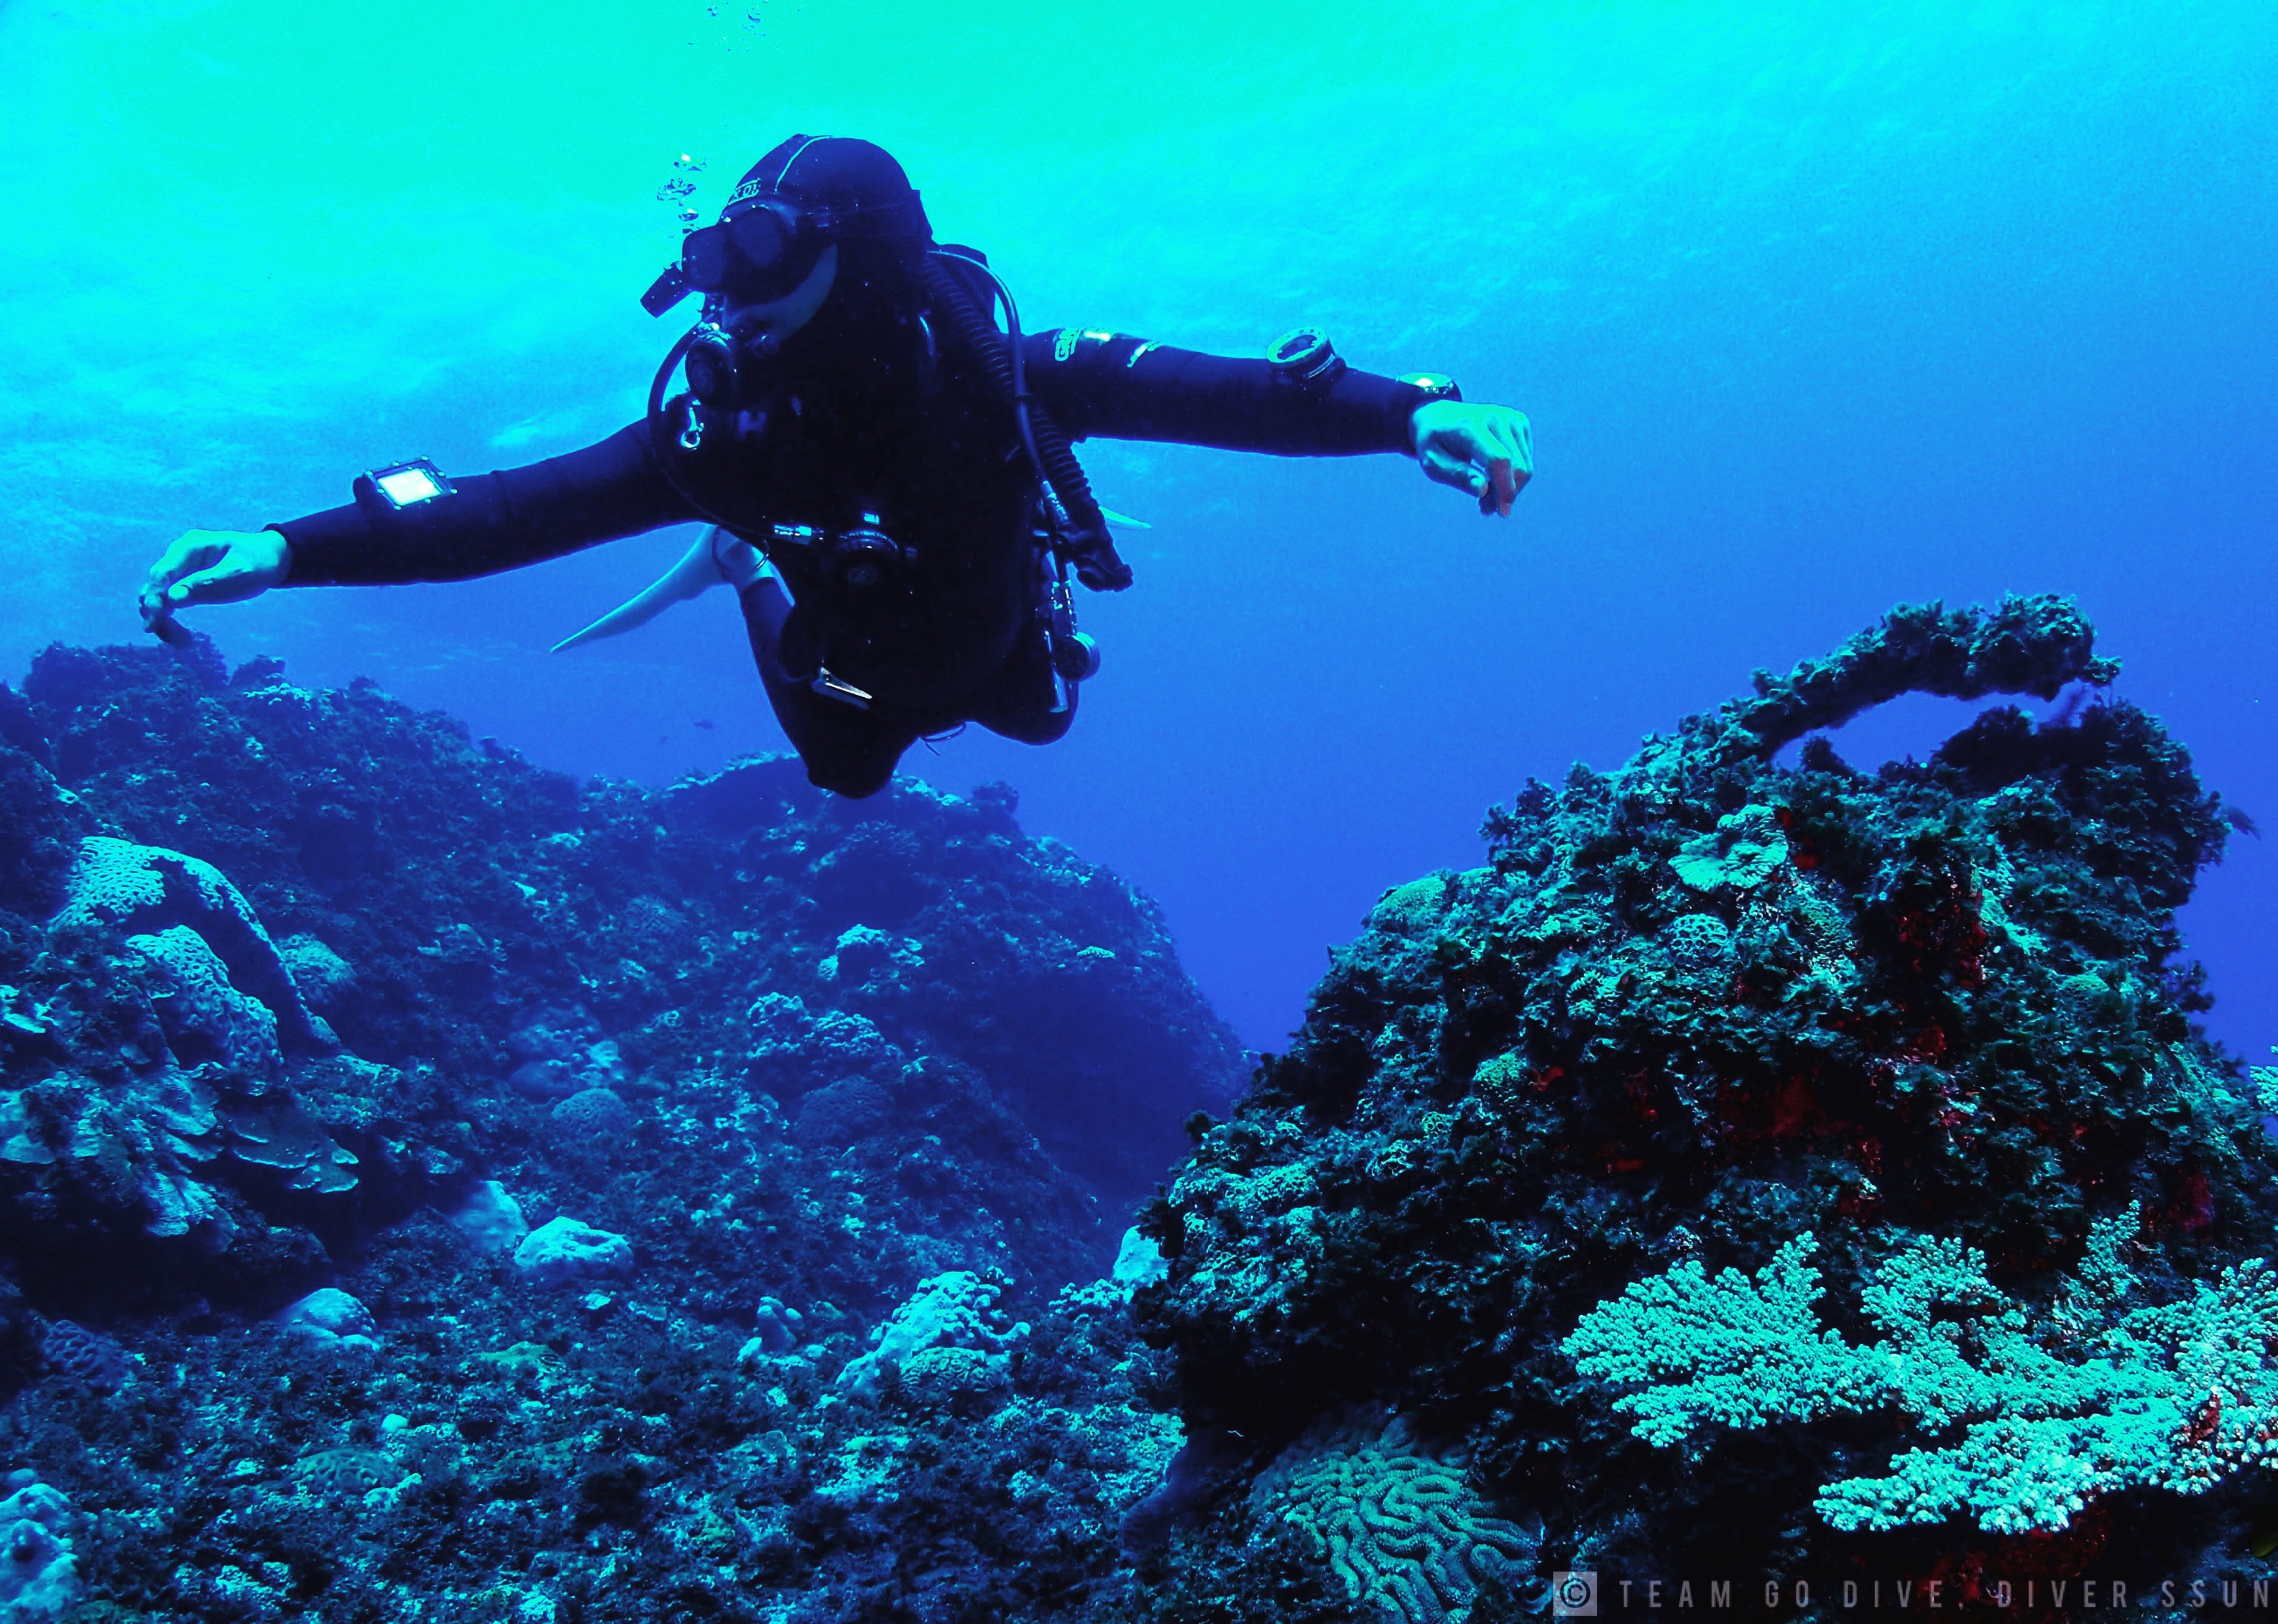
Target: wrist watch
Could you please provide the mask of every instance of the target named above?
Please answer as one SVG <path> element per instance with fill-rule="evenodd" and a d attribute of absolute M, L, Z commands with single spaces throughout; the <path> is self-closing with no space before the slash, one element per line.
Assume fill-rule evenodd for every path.
<path fill-rule="evenodd" d="M 1403 375 L 1395 381 L 1418 390 L 1426 399 L 1409 412 L 1410 454 L 1418 454 L 1414 428 L 1414 411 L 1427 404 L 1439 400 L 1462 400 L 1461 390 L 1453 377 L 1441 373 L 1420 371 Z"/>

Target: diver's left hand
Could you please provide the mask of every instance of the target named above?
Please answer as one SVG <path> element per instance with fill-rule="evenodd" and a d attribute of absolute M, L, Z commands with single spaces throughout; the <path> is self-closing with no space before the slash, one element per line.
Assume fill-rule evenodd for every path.
<path fill-rule="evenodd" d="M 1508 516 L 1517 495 L 1533 477 L 1532 427 L 1525 415 L 1511 408 L 1441 400 L 1420 405 L 1411 416 L 1411 439 L 1422 469 L 1431 479 L 1465 490 L 1478 499 L 1482 513 Z"/>

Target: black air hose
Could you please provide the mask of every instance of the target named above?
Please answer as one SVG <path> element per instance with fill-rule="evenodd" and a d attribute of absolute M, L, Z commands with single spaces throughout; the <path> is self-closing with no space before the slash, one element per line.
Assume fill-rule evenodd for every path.
<path fill-rule="evenodd" d="M 1064 545 L 1080 582 L 1094 591 L 1120 591 L 1133 584 L 1133 573 L 1118 553 L 1105 518 L 1067 440 L 1047 410 L 1027 395 L 1015 374 L 1020 369 L 1018 318 L 1007 293 L 983 264 L 956 255 L 995 283 L 1006 305 L 1012 334 L 1002 334 L 961 280 L 940 261 L 946 255 L 928 255 L 922 274 L 936 310 L 946 318 L 955 337 L 983 369 L 1001 399 L 1012 406 L 1030 459 L 1065 511 L 1070 524 Z"/>

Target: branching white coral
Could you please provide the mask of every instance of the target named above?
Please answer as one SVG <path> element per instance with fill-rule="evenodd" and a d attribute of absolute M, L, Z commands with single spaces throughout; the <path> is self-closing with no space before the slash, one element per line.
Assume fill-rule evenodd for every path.
<path fill-rule="evenodd" d="M 1910 1450 L 1892 1460 L 1890 1476 L 1849 1478 L 1822 1489 L 1816 1508 L 1840 1529 L 1885 1529 L 1968 1514 L 1989 1533 L 2060 1529 L 2094 1497 L 2138 1486 L 2198 1494 L 2248 1465 L 2278 1466 L 2278 1378 L 2267 1356 L 2278 1334 L 2278 1273 L 2254 1259 L 2174 1304 L 2124 1310 L 2132 1279 L 2123 1255 L 2140 1216 L 2135 1208 L 2095 1225 L 2083 1267 L 2054 1309 L 2031 1316 L 1985 1279 L 1984 1254 L 1953 1239 L 1918 1238 L 1871 1274 L 1862 1306 L 1887 1339 L 1857 1347 L 1818 1323 L 1812 1236 L 1799 1236 L 1753 1277 L 1730 1269 L 1713 1278 L 1686 1262 L 1588 1313 L 1563 1346 L 1584 1374 L 1632 1388 L 1615 1403 L 1647 1442 L 1671 1445 L 1711 1423 L 1744 1428 L 1891 1407 L 1916 1417 L 1926 1432 L 1964 1426 L 1961 1440 Z"/>

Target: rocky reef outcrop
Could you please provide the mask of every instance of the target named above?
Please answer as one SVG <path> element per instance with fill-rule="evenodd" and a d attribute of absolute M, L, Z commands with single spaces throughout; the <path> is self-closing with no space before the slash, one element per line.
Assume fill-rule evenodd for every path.
<path fill-rule="evenodd" d="M 1149 1340 L 1169 1353 L 1189 1428 L 1235 1438 L 1225 1470 L 1236 1481 L 1288 1447 L 1317 1458 L 1322 1419 L 1366 1407 L 1470 1459 L 1469 1493 L 1539 1544 L 1542 1582 L 1555 1567 L 1631 1575 L 1806 1582 L 1826 1602 L 1846 1579 L 1898 1574 L 1991 1602 L 1996 1582 L 2092 1573 L 2141 1583 L 2235 1557 L 2262 1577 L 2278 1413 L 2264 1368 L 2278 1323 L 2264 1264 L 2275 1244 L 2271 1104 L 2190 1018 L 2207 1006 L 2173 920 L 2231 821 L 2152 716 L 2114 699 L 2038 728 L 2014 706 L 1990 710 L 1924 761 L 1861 773 L 1814 738 L 1792 769 L 1774 760 L 1781 746 L 1907 690 L 1972 697 L 2108 682 L 2083 621 L 2061 600 L 2012 599 L 1992 613 L 1903 609 L 1839 651 L 1654 740 L 1621 769 L 1531 785 L 1487 822 L 1489 863 L 1391 891 L 1313 995 L 1305 1025 L 1225 1121 L 1196 1120 L 1195 1155 L 1145 1222 L 1171 1266 L 1137 1300 Z"/>

